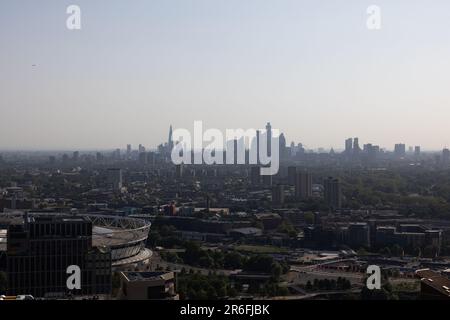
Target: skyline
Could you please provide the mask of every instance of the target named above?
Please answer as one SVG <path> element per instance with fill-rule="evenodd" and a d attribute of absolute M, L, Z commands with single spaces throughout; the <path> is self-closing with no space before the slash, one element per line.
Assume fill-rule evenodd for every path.
<path fill-rule="evenodd" d="M 171 124 L 169 127 L 169 139 L 166 141 L 161 141 L 155 146 L 146 145 L 145 143 L 139 143 L 135 144 L 127 143 L 126 145 L 110 147 L 111 148 L 86 148 L 46 149 L 34 148 L 26 149 L 0 148 L 0 152 L 70 152 L 74 151 L 89 152 L 93 152 L 100 151 L 98 152 L 114 151 L 119 149 L 122 151 L 126 151 L 130 145 L 132 151 L 138 151 L 141 146 L 147 151 L 158 151 L 158 147 L 166 147 L 171 143 L 175 143 L 171 140 L 173 128 Z M 449 149 L 448 146 L 444 146 L 440 149 L 429 149 L 423 146 L 412 144 L 411 145 L 401 142 L 395 143 L 394 146 L 380 146 L 374 141 L 362 141 L 357 137 L 348 137 L 343 140 L 342 146 L 335 147 L 330 147 L 328 150 L 326 147 L 316 146 L 308 146 L 299 141 L 292 141 L 286 140 L 286 147 L 289 148 L 293 142 L 296 148 L 300 143 L 305 149 L 305 151 L 319 152 L 321 149 L 324 152 L 330 152 L 331 149 L 337 152 L 345 152 L 347 139 L 358 139 L 360 144 L 360 148 L 367 144 L 378 147 L 385 152 L 394 152 L 397 145 L 398 144 L 404 145 L 406 152 L 414 152 L 414 148 L 418 147 L 420 152 L 441 152 Z M 231 142 L 232 140 L 226 138 L 224 133 L 224 143 Z M 204 147 L 202 150 L 207 150 L 206 146 L 210 143 L 203 141 Z M 256 131 L 264 132 L 266 130 L 259 127 Z M 204 128 L 203 134 L 209 129 L 214 129 L 212 128 Z M 279 133 L 284 136 L 282 129 Z M 246 149 L 250 148 L 247 144 Z M 235 128 L 238 130 L 243 128 Z M 257 138 L 253 135 L 253 139 Z"/>
<path fill-rule="evenodd" d="M 450 36 L 446 14 L 450 9 L 450 3 L 438 0 L 429 8 L 424 1 L 375 1 L 382 11 L 382 30 L 371 31 L 366 28 L 367 8 L 373 2 L 350 1 L 346 3 L 303 1 L 229 1 L 225 3 L 202 1 L 174 1 L 170 4 L 160 1 L 134 1 L 131 5 L 115 1 L 75 1 L 82 9 L 82 30 L 70 31 L 66 29 L 66 8 L 72 1 L 46 1 L 35 3 L 25 1 L 3 2 L 0 11 L 0 39 L 6 44 L 0 54 L 0 111 L 0 150 L 110 150 L 128 144 L 155 147 L 167 137 L 167 127 L 171 122 L 175 128 L 189 128 L 195 120 L 202 120 L 209 128 L 259 128 L 268 121 L 285 133 L 288 142 L 300 142 L 309 148 L 343 149 L 343 141 L 348 137 L 359 137 L 361 142 L 378 144 L 390 150 L 398 142 L 437 151 L 450 145 L 450 130 L 447 123 L 450 113 L 446 107 L 450 99 L 446 84 L 450 79 Z"/>

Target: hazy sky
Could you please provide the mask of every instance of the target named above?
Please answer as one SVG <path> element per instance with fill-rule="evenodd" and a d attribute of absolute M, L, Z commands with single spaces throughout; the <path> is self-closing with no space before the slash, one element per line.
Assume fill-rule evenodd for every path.
<path fill-rule="evenodd" d="M 342 147 L 345 138 L 359 136 L 361 144 L 371 142 L 392 149 L 397 142 L 421 146 L 425 149 L 440 149 L 450 142 L 450 0 L 376 0 L 134 0 L 130 1 L 96 0 L 0 0 L 0 149 L 84 149 L 123 147 L 128 143 L 153 147 L 167 138 L 169 125 L 191 129 L 195 120 L 203 120 L 205 127 L 224 128 L 262 128 L 268 120 L 285 133 L 288 142 L 301 142 L 308 147 Z M 71 4 L 80 5 L 82 12 L 82 30 L 72 32 L 66 28 L 66 7 Z M 367 6 L 377 4 L 382 10 L 382 30 L 372 32 L 366 28 Z"/>

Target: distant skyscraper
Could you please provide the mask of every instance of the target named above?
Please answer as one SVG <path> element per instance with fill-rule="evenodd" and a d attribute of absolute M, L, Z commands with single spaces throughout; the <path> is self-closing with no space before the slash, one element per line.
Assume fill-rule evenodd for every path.
<path fill-rule="evenodd" d="M 273 178 L 272 180 L 272 175 L 263 175 L 261 176 L 262 178 L 262 182 L 265 187 L 270 187 L 272 186 Z"/>
<path fill-rule="evenodd" d="M 286 159 L 287 157 L 287 152 L 286 141 L 285 137 L 283 133 L 281 133 L 279 137 L 279 155 L 280 159 Z"/>
<path fill-rule="evenodd" d="M 312 196 L 312 177 L 310 173 L 306 172 L 298 172 L 296 175 L 295 192 L 296 198 L 301 200 L 306 199 Z"/>
<path fill-rule="evenodd" d="M 129 145 L 128 143 L 126 151 L 126 156 L 127 160 L 130 160 L 131 158 L 132 147 L 130 143 Z"/>
<path fill-rule="evenodd" d="M 353 140 L 353 152 L 354 154 L 358 154 L 361 150 L 359 144 L 359 138 L 355 137 Z"/>
<path fill-rule="evenodd" d="M 257 164 L 260 164 L 260 153 L 259 155 L 260 149 L 260 137 L 261 133 L 260 130 L 257 130 L 256 133 L 256 142 L 257 158 Z"/>
<path fill-rule="evenodd" d="M 145 154 L 147 154 L 147 163 L 153 166 L 156 164 L 156 154 L 153 152 L 149 152 Z"/>
<path fill-rule="evenodd" d="M 448 148 L 444 148 L 442 152 L 442 159 L 443 165 L 448 165 L 450 161 L 450 150 Z"/>
<path fill-rule="evenodd" d="M 172 125 L 170 125 L 169 131 L 169 135 L 168 142 L 169 152 L 172 152 L 173 146 L 174 148 L 173 136 L 173 132 Z"/>
<path fill-rule="evenodd" d="M 414 153 L 415 156 L 418 157 L 419 157 L 421 153 L 421 149 L 420 146 L 415 146 Z"/>
<path fill-rule="evenodd" d="M 294 186 L 296 183 L 297 171 L 297 167 L 293 166 L 289 166 L 287 170 L 288 180 L 288 184 Z"/>
<path fill-rule="evenodd" d="M 345 140 L 345 153 L 348 154 L 352 154 L 353 148 L 353 139 L 351 138 L 349 138 Z"/>
<path fill-rule="evenodd" d="M 400 157 L 405 157 L 406 153 L 406 148 L 405 144 L 399 143 L 400 144 L 395 144 L 394 151 L 395 156 Z"/>
<path fill-rule="evenodd" d="M 144 165 L 148 163 L 148 154 L 145 152 L 140 152 L 138 156 L 139 163 L 143 164 Z"/>
<path fill-rule="evenodd" d="M 251 184 L 254 185 L 260 185 L 261 181 L 260 168 L 259 166 L 253 166 L 252 165 L 250 174 Z"/>
<path fill-rule="evenodd" d="M 96 161 L 103 161 L 104 158 L 102 153 L 98 152 L 96 154 Z"/>
<path fill-rule="evenodd" d="M 295 156 L 297 152 L 296 153 L 295 143 L 292 141 L 290 145 L 290 151 L 289 149 L 290 155 L 291 157 Z"/>
<path fill-rule="evenodd" d="M 113 153 L 113 158 L 116 160 L 120 160 L 121 156 L 121 152 L 119 148 L 117 148 Z"/>
<path fill-rule="evenodd" d="M 302 144 L 303 143 L 298 143 L 297 146 L 297 154 L 303 155 L 305 152 L 305 150 Z"/>
<path fill-rule="evenodd" d="M 339 181 L 340 180 L 330 177 L 324 180 L 324 199 L 326 204 L 332 209 L 337 209 L 341 208 L 342 202 L 342 195 L 341 186 Z"/>
<path fill-rule="evenodd" d="M 180 164 L 176 166 L 176 175 L 177 179 L 181 179 L 183 176 L 183 164 Z"/>
<path fill-rule="evenodd" d="M 112 168 L 108 169 L 108 178 L 109 184 L 112 189 L 116 191 L 120 191 L 122 188 L 122 170 L 119 168 Z"/>
<path fill-rule="evenodd" d="M 73 151 L 73 161 L 76 162 L 79 160 L 79 151 L 75 151 L 74 153 Z"/>
<path fill-rule="evenodd" d="M 271 150 L 272 136 L 272 130 L 270 122 L 268 122 L 266 126 L 267 144 L 267 154 L 270 158 L 271 154 Z"/>
<path fill-rule="evenodd" d="M 272 200 L 273 204 L 277 205 L 281 205 L 284 204 L 284 186 L 280 184 L 275 186 L 272 189 Z"/>
<path fill-rule="evenodd" d="M 363 150 L 366 155 L 367 155 L 367 159 L 368 161 L 372 161 L 375 160 L 379 152 L 379 146 L 375 146 L 369 143 L 367 144 L 365 144 Z"/>

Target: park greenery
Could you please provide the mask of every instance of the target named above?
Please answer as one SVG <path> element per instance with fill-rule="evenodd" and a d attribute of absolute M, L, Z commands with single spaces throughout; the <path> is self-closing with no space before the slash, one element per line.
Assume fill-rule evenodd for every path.
<path fill-rule="evenodd" d="M 251 295 L 272 297 L 275 296 L 283 296 L 288 294 L 288 290 L 284 287 L 280 287 L 278 283 L 272 279 L 261 283 L 251 283 L 245 290 L 243 284 L 239 282 L 231 281 L 229 277 L 212 273 L 205 275 L 191 271 L 187 272 L 183 269 L 181 273 L 178 276 L 178 291 L 181 299 L 198 300 L 213 300 L 229 298 L 234 298 L 239 295 L 251 294 Z"/>
<path fill-rule="evenodd" d="M 185 251 L 180 253 L 169 251 L 161 251 L 161 257 L 165 260 L 172 263 L 186 264 L 191 266 L 209 269 L 231 269 L 229 270 L 241 269 L 245 272 L 248 272 L 270 274 L 274 279 L 278 279 L 283 274 L 289 270 L 288 264 L 283 261 L 279 262 L 274 260 L 270 255 L 258 254 L 244 255 L 235 251 L 224 252 L 216 250 L 203 250 L 197 242 L 185 242 Z"/>

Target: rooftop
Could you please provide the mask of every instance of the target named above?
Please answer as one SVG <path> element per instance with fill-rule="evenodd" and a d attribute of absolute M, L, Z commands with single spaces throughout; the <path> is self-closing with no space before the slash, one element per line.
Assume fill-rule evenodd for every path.
<path fill-rule="evenodd" d="M 429 269 L 421 269 L 416 271 L 416 275 L 421 278 L 422 283 L 427 285 L 433 288 L 437 291 L 441 293 L 441 294 L 450 298 L 450 279 L 444 276 L 437 272 L 433 271 Z"/>
<path fill-rule="evenodd" d="M 138 281 L 159 280 L 169 280 L 173 278 L 175 273 L 171 272 L 122 272 L 128 280 L 129 281 Z"/>

